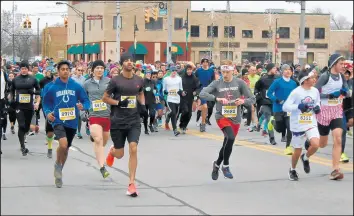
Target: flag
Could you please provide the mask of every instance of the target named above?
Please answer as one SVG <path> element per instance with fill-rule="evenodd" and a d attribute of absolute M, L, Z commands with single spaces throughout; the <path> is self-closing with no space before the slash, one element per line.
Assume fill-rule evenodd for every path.
<path fill-rule="evenodd" d="M 186 51 L 188 51 L 188 41 L 189 33 L 190 32 L 186 31 Z"/>

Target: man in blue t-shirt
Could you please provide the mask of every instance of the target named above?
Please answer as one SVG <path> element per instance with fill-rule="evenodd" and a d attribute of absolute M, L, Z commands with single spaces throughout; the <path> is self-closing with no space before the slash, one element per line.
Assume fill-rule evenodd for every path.
<path fill-rule="evenodd" d="M 214 79 L 214 72 L 213 68 L 210 68 L 209 65 L 209 60 L 205 58 L 204 57 L 201 61 L 202 67 L 197 69 L 195 73 L 196 76 L 199 80 L 201 85 L 201 89 L 208 86 Z M 200 99 L 201 101 L 202 118 L 202 122 L 200 125 L 200 132 L 205 132 L 206 130 L 206 118 L 208 110 L 207 103 L 207 101 L 202 99 Z"/>

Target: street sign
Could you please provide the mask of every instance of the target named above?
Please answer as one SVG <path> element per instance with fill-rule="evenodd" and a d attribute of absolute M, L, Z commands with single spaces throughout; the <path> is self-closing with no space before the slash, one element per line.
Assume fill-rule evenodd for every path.
<path fill-rule="evenodd" d="M 304 59 L 307 58 L 307 45 L 299 45 L 298 48 L 298 56 L 296 57 Z"/>
<path fill-rule="evenodd" d="M 103 18 L 103 16 L 101 15 L 87 15 L 87 20 L 102 20 Z"/>
<path fill-rule="evenodd" d="M 167 14 L 167 3 L 163 2 L 160 2 L 159 5 L 159 16 L 166 16 Z"/>
<path fill-rule="evenodd" d="M 167 9 L 160 9 L 159 12 L 159 16 L 166 16 L 167 14 Z"/>

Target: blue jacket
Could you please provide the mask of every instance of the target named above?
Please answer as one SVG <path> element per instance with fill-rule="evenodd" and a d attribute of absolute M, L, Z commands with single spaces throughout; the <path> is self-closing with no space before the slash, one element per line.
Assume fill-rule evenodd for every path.
<path fill-rule="evenodd" d="M 52 121 L 52 126 L 58 125 L 62 125 L 70 128 L 77 129 L 78 123 L 78 117 L 80 114 L 79 110 L 76 105 L 79 101 L 83 104 L 84 110 L 89 110 L 90 106 L 90 102 L 88 97 L 85 91 L 82 86 L 73 80 L 74 79 L 69 78 L 68 83 L 62 82 L 60 78 L 56 78 L 55 82 L 49 83 L 46 85 L 42 93 L 43 103 L 43 109 L 46 116 L 53 111 L 55 119 L 53 123 Z M 61 110 L 63 114 L 62 108 L 75 108 L 75 114 L 76 118 L 71 120 L 60 120 L 59 114 Z"/>
<path fill-rule="evenodd" d="M 207 69 L 209 70 L 205 70 L 202 68 L 198 68 L 195 73 L 195 75 L 199 80 L 202 86 L 203 87 L 207 87 L 215 78 L 214 74 L 214 70 L 211 68 Z"/>
<path fill-rule="evenodd" d="M 280 104 L 276 102 L 276 98 L 277 99 L 281 101 L 283 100 L 285 102 L 288 97 L 293 90 L 297 87 L 297 85 L 295 81 L 291 79 L 289 80 L 291 81 L 287 82 L 282 78 L 284 77 L 281 77 L 277 79 L 273 81 L 273 82 L 269 88 L 266 95 L 273 103 L 273 112 L 283 112 L 282 108 L 283 104 Z"/>

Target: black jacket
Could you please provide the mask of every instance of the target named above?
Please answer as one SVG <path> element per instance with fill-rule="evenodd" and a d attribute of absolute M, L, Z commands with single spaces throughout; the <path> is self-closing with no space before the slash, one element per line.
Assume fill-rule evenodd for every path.
<path fill-rule="evenodd" d="M 193 74 L 192 74 L 189 76 L 186 72 L 182 77 L 182 81 L 183 91 L 187 92 L 187 94 L 184 98 L 183 96 L 182 99 L 193 100 L 194 98 L 193 92 L 196 92 L 197 94 L 198 95 L 200 91 L 200 83 L 198 78 Z"/>
<path fill-rule="evenodd" d="M 145 78 L 144 81 L 143 87 L 145 99 L 145 104 L 147 105 L 151 104 L 155 104 L 156 102 L 155 95 L 154 91 L 155 92 L 157 91 L 156 82 L 150 79 Z"/>
<path fill-rule="evenodd" d="M 48 78 L 46 75 L 39 83 L 40 89 L 44 89 L 45 85 L 53 81 L 53 80 L 52 76 L 51 78 Z"/>
<path fill-rule="evenodd" d="M 263 105 L 272 105 L 272 101 L 266 96 L 266 94 L 273 81 L 279 77 L 275 75 L 270 75 L 266 74 L 257 81 L 255 85 L 255 90 L 254 92 L 258 101 L 260 101 L 260 104 Z"/>

